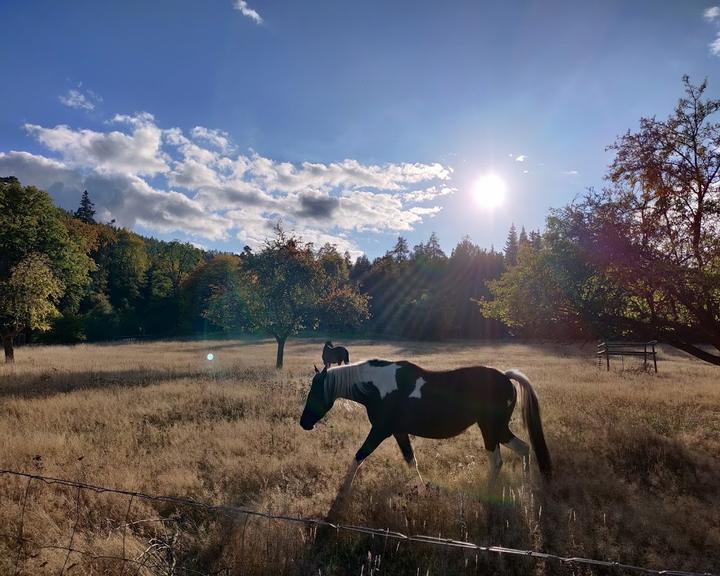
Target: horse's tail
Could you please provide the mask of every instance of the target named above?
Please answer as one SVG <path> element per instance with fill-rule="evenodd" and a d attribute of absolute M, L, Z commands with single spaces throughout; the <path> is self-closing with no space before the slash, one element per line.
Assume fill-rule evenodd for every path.
<path fill-rule="evenodd" d="M 528 379 L 524 374 L 517 370 L 509 370 L 504 373 L 508 378 L 518 381 L 522 407 L 522 415 L 524 424 L 529 436 L 531 444 L 536 456 L 539 468 L 544 477 L 549 480 L 552 474 L 552 465 L 550 455 L 546 443 L 541 422 L 539 402 L 532 386 Z"/>
<path fill-rule="evenodd" d="M 347 349 L 344 349 L 344 360 L 345 364 L 349 364 L 349 353 Z"/>

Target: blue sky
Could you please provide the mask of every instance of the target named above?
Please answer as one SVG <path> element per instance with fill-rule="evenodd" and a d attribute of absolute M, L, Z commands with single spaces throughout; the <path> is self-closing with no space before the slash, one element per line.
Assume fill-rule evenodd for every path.
<path fill-rule="evenodd" d="M 681 77 L 708 78 L 710 95 L 720 94 L 720 9 L 706 1 L 561 2 L 397 1 L 163 0 L 125 2 L 4 0 L 0 4 L 0 66 L 5 80 L 0 109 L 0 175 L 12 174 L 49 190 L 59 204 L 74 209 L 87 187 L 102 217 L 162 239 L 179 238 L 210 247 L 232 250 L 260 243 L 278 218 L 316 244 L 329 241 L 355 253 L 382 254 L 401 233 L 414 245 L 435 230 L 448 253 L 464 233 L 482 246 L 502 246 L 511 222 L 540 229 L 550 207 L 561 207 L 589 186 L 599 186 L 610 158 L 604 148 L 645 115 L 667 116 L 682 92 Z M 489 171 L 507 182 L 506 202 L 492 210 L 483 209 L 473 198 L 473 182 Z"/>

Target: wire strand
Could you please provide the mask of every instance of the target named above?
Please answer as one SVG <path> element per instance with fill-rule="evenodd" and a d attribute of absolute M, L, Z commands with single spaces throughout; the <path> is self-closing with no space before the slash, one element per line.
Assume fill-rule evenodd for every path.
<path fill-rule="evenodd" d="M 695 572 L 667 569 L 653 569 L 617 561 L 603 560 L 572 556 L 564 556 L 532 550 L 526 550 L 501 546 L 482 545 L 471 542 L 440 537 L 415 534 L 408 535 L 400 532 L 365 526 L 330 522 L 322 519 L 271 513 L 244 507 L 211 504 L 187 498 L 164 495 L 154 495 L 141 492 L 95 485 L 87 483 L 17 471 L 8 469 L 0 469 L 0 476 L 13 476 L 28 479 L 22 508 L 24 512 L 30 481 L 38 481 L 48 485 L 59 485 L 78 489 L 77 502 L 79 507 L 79 492 L 85 490 L 100 494 L 109 493 L 128 496 L 130 500 L 125 518 L 125 527 L 131 502 L 136 499 L 180 505 L 225 515 L 244 515 L 312 526 L 330 528 L 338 531 L 375 536 L 406 542 L 470 550 L 501 555 L 530 557 L 537 560 L 556 561 L 565 564 L 604 567 L 658 576 L 715 576 L 709 572 Z M 73 540 L 76 524 L 68 546 L 52 546 L 36 544 L 36 550 L 45 548 L 63 550 L 67 552 L 66 562 L 71 552 L 97 559 L 110 558 L 138 564 L 138 560 L 132 560 L 124 557 L 96 555 L 73 547 Z M 20 532 L 20 548 L 28 541 L 22 537 Z M 193 570 L 183 569 L 188 572 L 201 574 Z"/>

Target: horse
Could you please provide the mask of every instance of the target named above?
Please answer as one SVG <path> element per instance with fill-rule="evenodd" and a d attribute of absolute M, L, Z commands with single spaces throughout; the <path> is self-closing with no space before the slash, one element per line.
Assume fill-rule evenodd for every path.
<path fill-rule="evenodd" d="M 489 453 L 489 481 L 493 485 L 502 465 L 500 443 L 522 456 L 524 471 L 528 470 L 529 446 L 510 431 L 509 422 L 519 395 L 522 407 L 523 421 L 541 473 L 547 481 L 552 477 L 552 465 L 542 426 L 538 399 L 528 377 L 516 370 L 500 371 L 491 367 L 475 366 L 443 371 L 426 370 L 408 361 L 391 361 L 375 359 L 348 365 L 316 370 L 299 423 L 303 429 L 310 430 L 332 407 L 337 398 L 347 398 L 365 406 L 372 428 L 351 462 L 340 494 L 347 493 L 360 466 L 384 440 L 394 437 L 407 464 L 418 469 L 409 435 L 438 439 L 455 437 L 474 424 L 478 425 L 482 433 L 485 448 Z"/>
<path fill-rule="evenodd" d="M 349 354 L 346 348 L 341 346 L 333 347 L 332 342 L 330 341 L 326 341 L 322 353 L 322 360 L 325 367 L 328 367 L 335 363 L 341 365 L 342 363 L 349 364 Z"/>

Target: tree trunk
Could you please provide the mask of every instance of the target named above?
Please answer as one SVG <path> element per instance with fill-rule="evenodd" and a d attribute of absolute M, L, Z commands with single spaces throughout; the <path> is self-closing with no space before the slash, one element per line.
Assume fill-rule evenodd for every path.
<path fill-rule="evenodd" d="M 696 346 L 680 340 L 670 340 L 669 343 L 673 346 L 688 353 L 689 354 L 699 359 L 714 365 L 720 366 L 720 355 L 716 355 L 708 352 Z"/>
<path fill-rule="evenodd" d="M 276 337 L 277 345 L 276 368 L 280 370 L 283 366 L 284 347 L 286 339 L 286 337 Z"/>
<path fill-rule="evenodd" d="M 13 337 L 10 335 L 3 335 L 2 338 L 6 363 L 14 363 L 14 356 Z"/>

